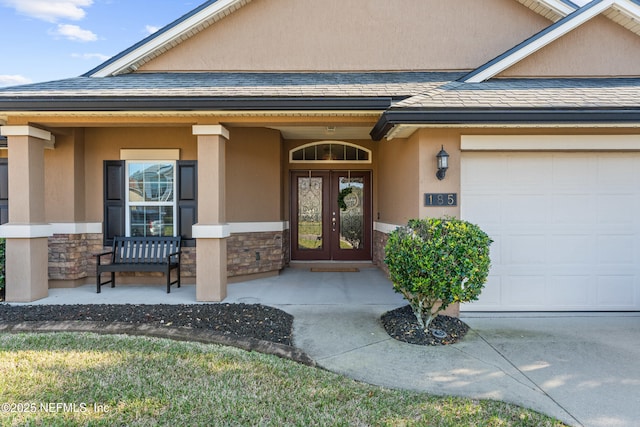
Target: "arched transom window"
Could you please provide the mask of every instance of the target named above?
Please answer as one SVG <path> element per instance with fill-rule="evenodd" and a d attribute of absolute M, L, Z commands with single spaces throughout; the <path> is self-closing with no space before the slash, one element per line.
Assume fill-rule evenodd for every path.
<path fill-rule="evenodd" d="M 371 163 L 371 150 L 359 146 L 351 143 L 338 141 L 320 141 L 303 145 L 290 150 L 290 162 L 301 163 L 321 163 L 332 162 L 337 163 L 341 162 L 358 163 Z"/>

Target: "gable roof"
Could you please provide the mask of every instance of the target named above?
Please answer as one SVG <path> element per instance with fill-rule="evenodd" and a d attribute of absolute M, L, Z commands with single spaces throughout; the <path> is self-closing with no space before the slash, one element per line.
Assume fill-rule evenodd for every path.
<path fill-rule="evenodd" d="M 133 72 L 140 66 L 191 37 L 203 29 L 222 19 L 236 10 L 251 2 L 251 0 L 208 0 L 200 6 L 173 22 L 83 75 L 85 77 L 104 77 Z"/>
<path fill-rule="evenodd" d="M 551 26 L 468 74 L 463 81 L 476 82 L 490 78 L 592 18 L 603 13 L 615 22 L 640 35 L 640 0 L 593 0 L 581 8 L 570 0 L 516 0 L 540 14 L 556 22 Z M 208 0 L 197 8 L 93 69 L 83 75 L 85 77 L 104 77 L 135 72 L 139 67 L 251 2 L 251 0 Z"/>
<path fill-rule="evenodd" d="M 603 13 L 633 31 L 640 35 L 640 0 L 593 0 L 593 1 L 565 17 L 523 42 L 466 75 L 461 80 L 468 83 L 476 83 L 488 80 L 513 65 L 544 47 L 593 18 Z"/>

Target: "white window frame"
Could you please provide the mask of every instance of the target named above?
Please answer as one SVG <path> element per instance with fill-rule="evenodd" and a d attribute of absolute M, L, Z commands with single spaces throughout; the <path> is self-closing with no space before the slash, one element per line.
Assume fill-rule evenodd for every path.
<path fill-rule="evenodd" d="M 177 215 L 178 211 L 177 194 L 177 162 L 174 160 L 125 160 L 126 187 L 125 196 L 125 236 L 131 237 L 131 212 L 130 208 L 133 206 L 173 206 L 173 237 L 177 236 Z M 171 164 L 173 167 L 173 201 L 169 202 L 131 202 L 129 197 L 130 193 L 129 187 L 130 167 L 133 164 Z"/>

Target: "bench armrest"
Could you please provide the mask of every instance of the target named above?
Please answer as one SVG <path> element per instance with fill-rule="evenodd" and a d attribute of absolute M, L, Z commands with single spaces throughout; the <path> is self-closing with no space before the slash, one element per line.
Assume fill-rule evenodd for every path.
<path fill-rule="evenodd" d="M 105 252 L 93 255 L 96 257 L 97 264 L 100 265 L 101 261 L 101 257 L 108 255 L 112 255 L 113 253 L 113 251 L 107 251 L 109 252 Z"/>
<path fill-rule="evenodd" d="M 167 262 L 170 262 L 172 257 L 177 256 L 178 258 L 178 262 L 180 262 L 181 252 L 182 254 L 181 250 L 179 250 L 170 254 L 166 255 Z"/>

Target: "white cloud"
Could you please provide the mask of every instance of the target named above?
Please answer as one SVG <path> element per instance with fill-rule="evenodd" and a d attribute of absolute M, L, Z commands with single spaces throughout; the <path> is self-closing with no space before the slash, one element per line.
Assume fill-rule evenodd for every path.
<path fill-rule="evenodd" d="M 13 8 L 20 13 L 35 18 L 49 22 L 56 22 L 60 19 L 79 20 L 83 19 L 86 14 L 84 8 L 91 6 L 94 0 L 0 0 L 0 3 Z"/>
<path fill-rule="evenodd" d="M 10 86 L 26 84 L 31 83 L 31 80 L 23 76 L 19 75 L 0 75 L 0 87 L 5 86 Z"/>
<path fill-rule="evenodd" d="M 145 29 L 146 31 L 149 35 L 152 34 L 156 32 L 161 28 L 159 27 L 150 25 L 146 25 Z"/>
<path fill-rule="evenodd" d="M 73 41 L 88 42 L 97 40 L 97 35 L 89 30 L 85 30 L 76 25 L 66 24 L 59 24 L 56 31 L 54 31 L 54 35 L 59 35 Z"/>
<path fill-rule="evenodd" d="M 74 58 L 89 60 L 97 59 L 101 61 L 105 61 L 109 59 L 111 57 L 110 56 L 98 53 L 87 53 L 81 54 L 77 53 L 73 53 L 71 56 Z"/>

